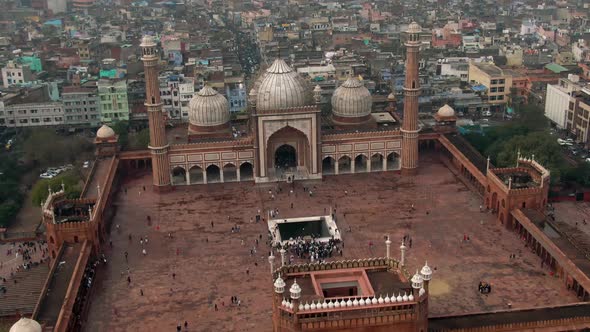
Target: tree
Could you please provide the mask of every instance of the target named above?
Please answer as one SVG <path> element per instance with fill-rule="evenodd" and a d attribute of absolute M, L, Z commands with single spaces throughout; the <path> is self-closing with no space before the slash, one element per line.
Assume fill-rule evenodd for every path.
<path fill-rule="evenodd" d="M 68 198 L 78 198 L 81 192 L 80 177 L 73 172 L 67 172 L 51 179 L 43 179 L 37 182 L 33 187 L 31 193 L 31 197 L 32 201 L 35 205 L 39 205 L 47 199 L 49 192 L 49 187 L 54 192 L 60 191 L 63 183 Z"/>
<path fill-rule="evenodd" d="M 150 136 L 149 128 L 145 128 L 138 132 L 134 135 L 130 136 L 129 141 L 128 148 L 132 150 L 145 149 L 147 148 L 149 144 Z"/>
<path fill-rule="evenodd" d="M 119 144 L 122 149 L 126 148 L 129 142 L 129 125 L 128 121 L 123 120 L 125 121 L 118 121 L 114 122 L 111 128 L 112 128 L 114 132 L 118 135 L 118 140 Z"/>
<path fill-rule="evenodd" d="M 25 162 L 43 167 L 48 166 L 55 166 L 62 163 L 73 163 L 82 153 L 92 151 L 93 145 L 88 140 L 78 136 L 70 136 L 66 137 L 57 135 L 52 129 L 36 129 L 28 133 L 23 143 L 23 149 Z"/>

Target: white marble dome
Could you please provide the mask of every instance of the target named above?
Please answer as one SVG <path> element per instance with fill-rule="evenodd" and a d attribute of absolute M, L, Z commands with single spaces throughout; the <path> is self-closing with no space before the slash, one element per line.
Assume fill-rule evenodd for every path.
<path fill-rule="evenodd" d="M 144 35 L 142 38 L 142 40 L 140 46 L 143 47 L 151 47 L 156 45 L 156 43 L 154 37 L 150 35 Z"/>
<path fill-rule="evenodd" d="M 116 135 L 113 129 L 105 124 L 103 124 L 98 130 L 96 136 L 97 138 L 102 139 L 106 139 L 114 137 Z"/>
<path fill-rule="evenodd" d="M 305 106 L 311 104 L 311 89 L 302 77 L 285 63 L 282 59 L 277 59 L 266 71 L 255 85 L 256 93 L 256 108 L 261 111 L 282 109 Z"/>
<path fill-rule="evenodd" d="M 21 319 L 14 324 L 12 326 L 9 331 L 10 332 L 41 332 L 42 328 L 40 324 L 34 320 L 29 318 L 22 317 Z"/>
<path fill-rule="evenodd" d="M 217 126 L 222 125 L 228 122 L 230 118 L 229 104 L 226 98 L 209 86 L 205 85 L 190 101 L 189 106 L 189 122 L 193 125 L 203 127 Z"/>
<path fill-rule="evenodd" d="M 451 117 L 455 116 L 455 112 L 454 109 L 447 104 L 438 109 L 437 114 L 439 117 Z"/>
<path fill-rule="evenodd" d="M 420 33 L 422 32 L 422 28 L 421 27 L 417 22 L 414 21 L 410 23 L 406 32 L 409 33 Z"/>
<path fill-rule="evenodd" d="M 331 101 L 333 114 L 340 117 L 354 118 L 359 117 L 365 117 L 371 113 L 372 104 L 372 100 L 370 92 L 358 78 L 354 77 L 349 77 L 345 82 L 334 91 Z"/>

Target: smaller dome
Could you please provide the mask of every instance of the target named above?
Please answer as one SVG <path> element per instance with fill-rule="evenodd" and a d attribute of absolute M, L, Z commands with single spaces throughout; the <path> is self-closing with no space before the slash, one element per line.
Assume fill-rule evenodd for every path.
<path fill-rule="evenodd" d="M 437 115 L 440 117 L 451 117 L 455 116 L 455 112 L 454 109 L 447 104 L 446 104 L 443 106 L 437 111 Z"/>
<path fill-rule="evenodd" d="M 393 93 L 393 92 L 389 94 L 387 98 L 389 102 L 390 101 L 395 101 L 396 99 L 395 95 Z"/>
<path fill-rule="evenodd" d="M 202 127 L 217 126 L 222 125 L 228 122 L 230 118 L 229 108 L 229 104 L 226 98 L 208 85 L 206 85 L 189 101 L 189 122 L 190 124 Z"/>
<path fill-rule="evenodd" d="M 417 270 L 415 274 L 411 279 L 412 287 L 416 289 L 418 289 L 422 288 L 423 278 L 418 272 Z"/>
<path fill-rule="evenodd" d="M 103 124 L 99 129 L 97 132 L 96 137 L 101 139 L 105 139 L 114 137 L 116 135 L 113 129 L 105 124 Z"/>
<path fill-rule="evenodd" d="M 427 265 L 427 261 L 424 266 L 422 268 L 420 272 L 423 278 L 423 280 L 427 281 L 431 279 L 432 273 L 432 271 L 431 268 Z"/>
<path fill-rule="evenodd" d="M 144 35 L 141 42 L 140 47 L 152 47 L 156 46 L 155 40 L 153 36 L 149 35 Z"/>
<path fill-rule="evenodd" d="M 291 298 L 294 299 L 299 299 L 301 295 L 301 289 L 299 285 L 297 284 L 296 279 L 295 279 L 290 289 Z"/>
<path fill-rule="evenodd" d="M 283 293 L 285 285 L 286 285 L 284 281 L 279 274 L 278 278 L 275 280 L 274 284 L 275 292 L 278 293 Z"/>
<path fill-rule="evenodd" d="M 370 92 L 358 78 L 353 77 L 349 77 L 345 82 L 334 91 L 331 101 L 332 107 L 332 113 L 337 116 L 349 118 L 366 117 L 371 113 L 372 105 L 372 98 Z"/>
<path fill-rule="evenodd" d="M 409 33 L 413 34 L 417 33 L 421 33 L 422 32 L 422 28 L 421 27 L 417 22 L 413 21 L 408 27 L 408 28 L 406 32 Z"/>
<path fill-rule="evenodd" d="M 42 328 L 40 324 L 34 320 L 29 318 L 22 317 L 20 320 L 13 324 L 9 331 L 10 332 L 41 332 Z"/>

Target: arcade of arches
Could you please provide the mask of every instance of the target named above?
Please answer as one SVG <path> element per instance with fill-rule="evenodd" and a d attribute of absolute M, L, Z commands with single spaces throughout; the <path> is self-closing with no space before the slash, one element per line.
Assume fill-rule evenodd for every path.
<path fill-rule="evenodd" d="M 215 164 L 210 164 L 204 169 L 198 165 L 193 165 L 187 172 L 183 166 L 177 166 L 172 169 L 172 179 L 173 185 L 188 185 L 197 184 L 218 183 L 244 181 L 249 181 L 254 179 L 253 165 L 249 162 L 244 162 L 238 167 L 232 163 L 227 163 L 221 168 Z"/>
<path fill-rule="evenodd" d="M 331 175 L 357 173 L 372 172 L 389 171 L 400 170 L 400 154 L 397 152 L 392 152 L 388 153 L 386 159 L 380 151 L 372 154 L 369 159 L 366 154 L 362 153 L 357 154 L 353 160 L 350 156 L 346 155 L 341 156 L 338 160 L 331 156 L 324 157 L 322 161 L 322 175 Z"/>

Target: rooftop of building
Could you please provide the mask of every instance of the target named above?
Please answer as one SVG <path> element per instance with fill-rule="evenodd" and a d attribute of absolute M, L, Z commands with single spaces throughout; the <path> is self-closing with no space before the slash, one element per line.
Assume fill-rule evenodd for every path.
<path fill-rule="evenodd" d="M 504 71 L 500 68 L 497 66 L 493 64 L 484 63 L 480 62 L 471 62 L 471 64 L 484 72 L 488 75 L 494 77 L 500 76 L 504 75 Z"/>

